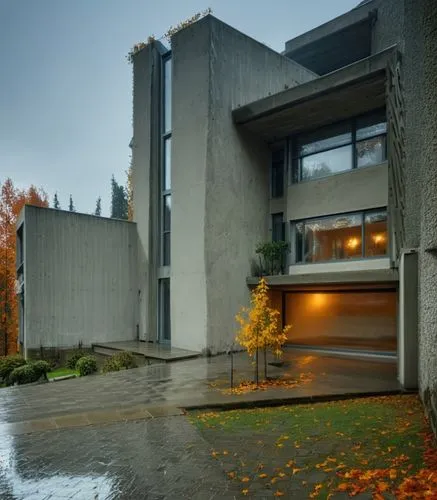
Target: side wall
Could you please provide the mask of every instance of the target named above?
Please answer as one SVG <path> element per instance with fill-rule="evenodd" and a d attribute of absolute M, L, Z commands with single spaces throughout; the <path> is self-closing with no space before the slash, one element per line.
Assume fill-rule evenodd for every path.
<path fill-rule="evenodd" d="M 131 142 L 132 154 L 132 163 L 133 203 L 134 220 L 137 224 L 138 234 L 138 289 L 139 311 L 139 335 L 141 339 L 146 339 L 148 334 L 148 321 L 149 289 L 148 282 L 149 272 L 150 214 L 150 165 L 151 143 L 151 106 L 152 68 L 153 50 L 150 45 L 135 56 L 135 61 L 133 65 L 133 127 L 134 135 Z"/>
<path fill-rule="evenodd" d="M 249 294 L 245 279 L 250 273 L 250 261 L 256 257 L 255 250 L 257 244 L 268 239 L 269 209 L 269 171 L 270 151 L 267 144 L 252 135 L 246 135 L 234 126 L 231 113 L 233 109 L 266 96 L 313 79 L 314 74 L 290 60 L 214 18 L 204 20 L 210 27 L 210 79 L 208 144 L 205 215 L 205 255 L 207 298 L 207 347 L 213 353 L 228 349 L 234 338 L 236 328 L 235 315 L 240 307 L 248 304 Z"/>
<path fill-rule="evenodd" d="M 406 0 L 407 10 L 411 15 L 407 32 L 407 43 L 411 43 L 408 51 L 416 51 L 418 47 L 424 65 L 409 67 L 408 70 L 411 74 L 415 71 L 417 91 L 417 100 L 409 102 L 410 106 L 407 111 L 413 118 L 413 124 L 420 127 L 420 131 L 423 136 L 422 149 L 419 153 L 419 159 L 415 166 L 421 168 L 421 174 L 417 172 L 421 182 L 420 237 L 419 262 L 419 388 L 435 432 L 437 433 L 437 85 L 437 66 L 434 61 L 437 48 L 437 3 L 433 0 Z M 409 61 L 414 62 L 416 56 L 412 55 Z M 413 193 L 417 185 L 412 184 Z"/>
<path fill-rule="evenodd" d="M 25 350 L 42 347 L 72 348 L 80 342 L 86 347 L 95 342 L 136 339 L 137 318 L 137 242 L 136 225 L 132 223 L 49 209 L 26 206 L 25 211 L 25 331 Z"/>
<path fill-rule="evenodd" d="M 205 249 L 204 238 L 207 146 L 210 75 L 209 71 L 210 45 L 210 32 L 208 24 L 201 21 L 177 33 L 172 39 L 172 174 L 171 267 L 171 326 L 172 346 L 200 351 L 206 348 L 207 310 L 206 305 Z"/>

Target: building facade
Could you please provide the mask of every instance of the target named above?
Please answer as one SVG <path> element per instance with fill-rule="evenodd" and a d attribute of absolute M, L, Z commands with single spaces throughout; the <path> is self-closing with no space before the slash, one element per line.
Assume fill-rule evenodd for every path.
<path fill-rule="evenodd" d="M 240 306 L 248 304 L 250 289 L 265 274 L 284 324 L 292 324 L 288 342 L 296 347 L 387 357 L 397 361 L 400 385 L 410 390 L 419 387 L 430 409 L 437 406 L 437 235 L 436 96 L 434 55 L 436 47 L 437 5 L 431 0 L 367 0 L 342 16 L 286 42 L 283 53 L 276 52 L 209 15 L 172 35 L 171 49 L 154 40 L 133 55 L 133 136 L 132 140 L 134 224 L 130 225 L 136 247 L 131 256 L 137 264 L 127 288 L 134 306 L 119 312 L 127 337 L 213 354 L 230 349 L 235 335 L 235 315 Z M 256 252 L 258 244 L 285 240 L 288 248 L 270 268 Z M 24 215 L 21 231 L 32 223 Z M 109 313 L 102 304 L 99 314 Z M 80 335 L 87 339 L 87 326 Z"/>

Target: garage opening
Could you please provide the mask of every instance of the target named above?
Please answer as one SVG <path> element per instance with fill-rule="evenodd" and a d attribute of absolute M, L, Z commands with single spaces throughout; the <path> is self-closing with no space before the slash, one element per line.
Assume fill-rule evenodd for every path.
<path fill-rule="evenodd" d="M 284 302 L 284 323 L 292 325 L 289 335 L 288 343 L 292 345 L 320 347 L 324 348 L 347 349 L 386 352 L 395 353 L 397 348 L 396 320 L 397 310 L 397 301 L 396 290 L 345 290 L 343 291 L 325 291 L 285 292 Z"/>

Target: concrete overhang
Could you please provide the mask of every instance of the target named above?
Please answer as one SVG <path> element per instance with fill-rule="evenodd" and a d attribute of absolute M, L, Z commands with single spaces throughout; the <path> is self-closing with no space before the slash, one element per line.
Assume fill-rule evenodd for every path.
<path fill-rule="evenodd" d="M 267 141 L 271 142 L 302 131 L 312 129 L 385 106 L 386 92 L 386 72 L 388 63 L 396 50 L 396 45 L 381 52 L 311 81 L 264 98 L 233 110 L 233 116 L 234 122 Z"/>
<path fill-rule="evenodd" d="M 268 286 L 289 286 L 312 285 L 356 285 L 385 284 L 395 287 L 399 280 L 398 273 L 396 269 L 382 269 L 380 270 L 357 271 L 337 272 L 313 273 L 298 275 L 289 275 L 265 276 Z M 259 281 L 259 277 L 248 277 L 246 281 L 249 286 L 256 286 Z"/>
<path fill-rule="evenodd" d="M 376 2 L 372 1 L 358 7 L 320 26 L 286 42 L 284 54 L 288 57 L 317 73 L 322 75 L 371 55 L 371 39 L 372 27 L 377 17 Z"/>

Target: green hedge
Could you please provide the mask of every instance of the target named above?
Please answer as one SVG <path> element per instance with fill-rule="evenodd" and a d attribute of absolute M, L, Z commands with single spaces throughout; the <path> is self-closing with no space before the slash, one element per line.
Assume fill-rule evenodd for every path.
<path fill-rule="evenodd" d="M 86 376 L 91 374 L 97 372 L 97 361 L 95 357 L 91 355 L 87 355 L 82 357 L 77 361 L 75 369 L 78 371 L 80 376 Z"/>
<path fill-rule="evenodd" d="M 124 351 L 113 355 L 106 360 L 103 366 L 102 371 L 104 373 L 116 371 L 119 371 L 123 369 L 129 369 L 137 367 L 135 359 L 131 352 Z"/>
<path fill-rule="evenodd" d="M 74 351 L 73 352 L 67 360 L 67 364 L 66 362 L 67 367 L 74 370 L 76 367 L 77 363 L 79 360 L 87 355 L 87 353 L 81 349 L 78 349 Z"/>
<path fill-rule="evenodd" d="M 12 356 L 4 356 L 0 357 L 0 378 L 7 384 L 9 384 L 9 377 L 13 370 L 17 368 L 26 364 L 26 360 L 20 355 L 16 355 Z"/>

